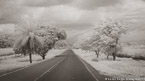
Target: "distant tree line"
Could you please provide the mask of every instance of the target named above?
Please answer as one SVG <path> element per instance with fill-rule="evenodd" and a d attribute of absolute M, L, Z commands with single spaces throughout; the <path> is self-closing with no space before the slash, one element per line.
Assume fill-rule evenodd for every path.
<path fill-rule="evenodd" d="M 13 35 L 12 34 L 0 32 L 0 48 L 8 48 L 13 46 L 14 40 Z"/>

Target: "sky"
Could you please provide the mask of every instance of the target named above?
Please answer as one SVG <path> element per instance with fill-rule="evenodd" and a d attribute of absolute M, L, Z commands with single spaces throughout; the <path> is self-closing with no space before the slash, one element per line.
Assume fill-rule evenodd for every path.
<path fill-rule="evenodd" d="M 98 21 L 100 21 L 109 17 L 118 18 L 118 17 L 123 18 L 124 18 L 130 22 L 129 32 L 123 39 L 123 41 L 140 40 L 141 40 L 145 39 L 143 36 L 145 35 L 145 8 L 145 0 L 0 0 L 0 31 L 12 31 L 14 28 L 15 24 L 26 22 L 28 23 L 31 22 L 39 24 L 49 24 L 59 26 L 65 29 L 67 33 L 68 37 L 68 40 L 73 40 L 78 37 L 77 36 L 82 34 L 86 32 L 89 30 L 94 26 L 100 22 Z"/>

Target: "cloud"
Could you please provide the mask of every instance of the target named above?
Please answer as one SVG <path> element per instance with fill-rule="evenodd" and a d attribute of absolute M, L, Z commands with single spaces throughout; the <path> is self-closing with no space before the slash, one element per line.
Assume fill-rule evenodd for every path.
<path fill-rule="evenodd" d="M 16 23 L 17 21 L 30 19 L 29 17 L 34 20 L 36 21 L 48 23 L 55 23 L 59 24 L 70 23 L 83 23 L 92 24 L 99 23 L 97 22 L 101 19 L 104 19 L 111 16 L 115 17 L 122 16 L 123 16 L 129 19 L 133 19 L 132 21 L 136 22 L 139 18 L 143 18 L 145 1 L 144 3 L 142 0 L 100 0 L 12 0 L 1 0 L 0 3 L 3 5 L 0 5 L 0 9 L 1 13 L 0 14 L 0 18 L 1 24 L 4 23 Z M 131 6 L 132 8 L 129 7 Z"/>
<path fill-rule="evenodd" d="M 43 23 L 56 24 L 61 24 L 70 23 L 74 23 L 78 21 L 83 13 L 83 11 L 71 6 L 63 5 L 57 5 L 59 6 L 44 7 L 38 7 L 40 8 L 33 7 L 26 12 L 29 13 L 30 16 L 34 18 L 32 19 L 34 19 Z"/>
<path fill-rule="evenodd" d="M 23 5 L 29 6 L 32 7 L 45 7 L 58 5 L 62 5 L 67 4 L 73 1 L 71 0 L 23 0 Z"/>
<path fill-rule="evenodd" d="M 18 22 L 22 14 L 23 14 L 25 10 L 24 11 L 23 7 L 21 7 L 19 0 L 0 0 L 0 13 L 1 11 L 0 16 L 0 24 L 14 23 Z"/>
<path fill-rule="evenodd" d="M 29 23 L 33 22 L 37 24 L 50 24 L 59 25 L 63 27 L 68 31 L 71 32 L 70 35 L 74 33 L 75 31 L 78 32 L 84 31 L 93 26 L 97 24 L 101 21 L 99 20 L 103 20 L 109 17 L 117 18 L 119 17 L 121 18 L 122 17 L 129 21 L 130 24 L 131 22 L 130 29 L 131 30 L 135 30 L 143 28 L 140 26 L 144 26 L 145 16 L 145 1 L 143 0 L 0 0 L 0 24 L 7 24 L 12 23 L 14 24 L 20 22 L 24 22 L 22 21 Z"/>
<path fill-rule="evenodd" d="M 70 24 L 62 24 L 61 26 L 64 28 L 68 30 L 75 30 L 73 29 L 78 30 L 80 30 L 78 31 L 87 29 L 92 26 L 93 26 L 93 25 L 85 23 L 72 23 Z"/>
<path fill-rule="evenodd" d="M 4 25 L 0 25 L 0 32 L 4 33 L 10 33 L 10 34 L 14 33 L 15 27 L 15 25 L 11 24 L 2 24 Z M 5 31 L 6 31 L 7 32 L 5 32 Z"/>
<path fill-rule="evenodd" d="M 69 5 L 77 7 L 83 9 L 95 9 L 97 7 L 104 6 L 108 6 L 113 5 L 119 2 L 121 0 L 21 0 L 22 4 L 26 6 L 35 7 L 47 7 L 51 6 L 64 5 Z"/>
<path fill-rule="evenodd" d="M 106 6 L 114 5 L 118 3 L 119 3 L 120 0 L 72 0 L 74 1 L 70 4 L 73 6 L 83 9 L 89 9 L 87 10 L 95 9 L 99 7 Z"/>
<path fill-rule="evenodd" d="M 128 34 L 124 35 L 121 37 L 121 41 L 125 42 L 136 41 L 145 40 L 144 35 L 145 35 L 145 31 L 133 30 L 134 31 L 129 31 Z"/>

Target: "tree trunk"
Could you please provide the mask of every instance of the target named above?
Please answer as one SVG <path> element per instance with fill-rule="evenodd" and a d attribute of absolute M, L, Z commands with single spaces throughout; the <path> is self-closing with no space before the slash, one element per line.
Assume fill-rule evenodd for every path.
<path fill-rule="evenodd" d="M 113 55 L 114 60 L 116 60 L 116 56 L 117 50 L 117 46 L 116 47 L 116 49 Z M 119 38 L 117 38 L 116 41 L 116 46 L 117 44 L 118 45 Z"/>
<path fill-rule="evenodd" d="M 42 55 L 42 59 L 44 60 L 45 59 L 45 55 Z"/>
<path fill-rule="evenodd" d="M 24 56 L 26 56 L 26 50 L 22 51 L 24 52 Z"/>
<path fill-rule="evenodd" d="M 99 56 L 99 54 L 97 54 L 97 59 Z"/>
<path fill-rule="evenodd" d="M 109 57 L 109 53 L 107 56 L 107 60 Z"/>
<path fill-rule="evenodd" d="M 97 51 L 95 49 L 95 52 L 97 56 L 98 59 L 99 55 Z"/>
<path fill-rule="evenodd" d="M 116 53 L 112 53 L 113 57 L 113 60 L 116 60 Z"/>
<path fill-rule="evenodd" d="M 30 62 L 31 64 L 32 62 L 32 57 L 31 50 L 29 54 Z"/>
<path fill-rule="evenodd" d="M 98 56 L 99 58 L 100 50 L 100 49 L 98 49 Z"/>
<path fill-rule="evenodd" d="M 116 41 L 116 46 L 118 44 L 119 38 L 117 38 Z"/>

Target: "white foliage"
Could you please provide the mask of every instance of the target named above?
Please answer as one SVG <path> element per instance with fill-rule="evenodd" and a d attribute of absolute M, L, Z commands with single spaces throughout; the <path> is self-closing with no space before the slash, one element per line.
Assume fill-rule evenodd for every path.
<path fill-rule="evenodd" d="M 68 44 L 66 40 L 60 40 L 55 43 L 55 48 L 62 49 L 69 47 L 68 46 Z"/>
<path fill-rule="evenodd" d="M 118 42 L 122 34 L 124 34 L 126 31 L 126 22 L 124 25 L 124 21 L 121 19 L 115 19 L 111 18 L 113 19 L 107 19 L 100 24 L 95 26 L 96 28 L 90 32 L 93 34 L 87 33 L 85 33 L 82 37 L 84 38 L 80 38 L 77 44 L 81 46 L 80 47 L 84 49 L 85 50 L 100 50 L 100 49 L 104 51 L 105 52 L 111 52 L 112 54 L 112 50 L 114 52 L 119 50 L 116 50 L 120 48 L 119 43 L 120 42 Z M 115 45 L 115 48 L 111 49 L 111 45 Z"/>

